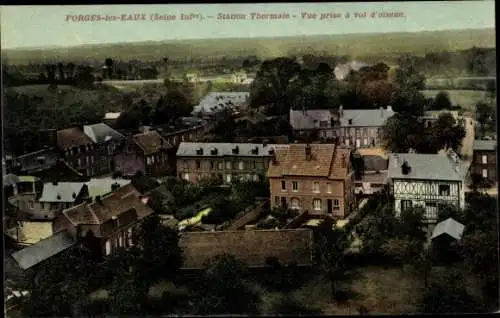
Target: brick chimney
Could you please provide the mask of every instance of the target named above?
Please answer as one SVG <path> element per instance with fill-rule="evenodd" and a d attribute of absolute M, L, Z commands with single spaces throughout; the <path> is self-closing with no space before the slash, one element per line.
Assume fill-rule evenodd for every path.
<path fill-rule="evenodd" d="M 309 161 L 312 159 L 312 152 L 311 145 L 309 144 L 307 144 L 305 148 L 305 152 L 306 160 Z"/>
<path fill-rule="evenodd" d="M 411 172 L 411 168 L 406 160 L 405 160 L 401 166 L 402 173 L 403 175 L 407 175 Z"/>

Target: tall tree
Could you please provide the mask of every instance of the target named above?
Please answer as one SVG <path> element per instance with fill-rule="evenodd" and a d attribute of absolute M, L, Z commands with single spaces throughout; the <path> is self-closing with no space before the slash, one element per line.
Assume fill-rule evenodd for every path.
<path fill-rule="evenodd" d="M 419 116 L 423 114 L 423 109 L 424 95 L 419 91 L 425 88 L 425 76 L 417 71 L 417 60 L 414 56 L 404 55 L 399 60 L 399 66 L 396 70 L 395 74 L 394 87 L 391 104 L 395 111 L 403 113 L 407 113 Z"/>
<path fill-rule="evenodd" d="M 477 120 L 480 124 L 481 134 L 485 134 L 489 125 L 493 120 L 492 118 L 495 116 L 495 110 L 494 106 L 490 103 L 489 103 L 483 101 L 476 103 L 476 108 Z"/>
<path fill-rule="evenodd" d="M 230 314 L 248 314 L 255 313 L 260 300 L 258 296 L 247 287 L 243 279 L 243 275 L 245 268 L 243 264 L 235 259 L 232 255 L 225 254 L 215 257 L 206 262 L 202 279 L 198 283 L 193 295 L 191 304 L 193 313 L 205 315 Z"/>
<path fill-rule="evenodd" d="M 75 65 L 73 62 L 69 62 L 66 66 L 67 73 L 66 78 L 71 79 L 71 80 L 74 79 L 75 74 L 74 74 L 76 66 Z"/>
<path fill-rule="evenodd" d="M 59 80 L 64 81 L 65 77 L 64 64 L 62 62 L 58 62 L 57 65 L 57 67 L 59 75 Z"/>
<path fill-rule="evenodd" d="M 112 58 L 106 58 L 104 63 L 107 68 L 107 74 L 109 79 L 111 79 L 112 78 L 114 62 Z"/>
<path fill-rule="evenodd" d="M 338 280 L 342 278 L 347 268 L 344 259 L 345 251 L 350 245 L 350 238 L 348 233 L 344 230 L 335 227 L 335 223 L 329 219 L 325 219 L 323 223 L 317 228 L 315 243 L 316 251 L 320 270 L 323 276 L 328 282 L 330 285 L 332 301 L 336 299 L 337 293 L 336 285 Z"/>
<path fill-rule="evenodd" d="M 432 137 L 433 141 L 434 141 L 438 151 L 442 149 L 451 149 L 455 151 L 462 145 L 462 140 L 466 135 L 465 128 L 461 125 L 457 124 L 456 119 L 449 113 L 444 113 L 439 116 L 437 120 L 430 129 L 425 132 Z"/>
<path fill-rule="evenodd" d="M 251 102 L 254 106 L 271 105 L 271 111 L 280 114 L 287 113 L 288 109 L 287 105 L 294 97 L 297 92 L 294 83 L 298 78 L 301 68 L 299 64 L 292 59 L 284 57 L 274 59 L 265 61 L 257 73 L 254 81 L 251 85 Z"/>
<path fill-rule="evenodd" d="M 433 106 L 433 110 L 450 110 L 453 106 L 449 96 L 448 92 L 444 91 L 440 91 L 435 97 L 434 99 Z"/>

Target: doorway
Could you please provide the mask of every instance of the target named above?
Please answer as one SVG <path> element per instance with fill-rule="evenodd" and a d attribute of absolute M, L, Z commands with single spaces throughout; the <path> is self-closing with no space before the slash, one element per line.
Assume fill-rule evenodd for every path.
<path fill-rule="evenodd" d="M 327 199 L 327 213 L 331 214 L 333 211 L 332 199 Z"/>

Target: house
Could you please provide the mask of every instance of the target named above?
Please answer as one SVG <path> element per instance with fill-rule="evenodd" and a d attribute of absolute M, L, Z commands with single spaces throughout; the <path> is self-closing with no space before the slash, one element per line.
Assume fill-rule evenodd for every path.
<path fill-rule="evenodd" d="M 363 172 L 360 179 L 355 181 L 354 185 L 355 187 L 355 193 L 359 195 L 371 195 L 383 189 L 387 182 L 388 160 L 387 152 L 381 148 L 359 148 L 354 153 L 354 155 L 359 155 L 363 163 Z"/>
<path fill-rule="evenodd" d="M 49 147 L 38 151 L 21 155 L 13 158 L 12 161 L 12 171 L 19 175 L 28 175 L 37 177 L 43 180 L 56 181 L 81 181 L 85 179 L 82 173 L 79 172 L 69 165 L 64 159 L 60 158 L 58 153 L 55 149 Z"/>
<path fill-rule="evenodd" d="M 182 269 L 187 270 L 196 270 L 203 269 L 206 261 L 216 256 L 223 254 L 230 254 L 244 263 L 250 268 L 262 268 L 267 266 L 267 259 L 275 257 L 280 261 L 285 263 L 294 262 L 299 266 L 312 266 L 313 242 L 312 231 L 308 229 L 294 229 L 292 230 L 256 230 L 234 231 L 217 231 L 185 232 L 180 235 L 179 244 L 183 251 L 183 256 L 184 260 Z"/>
<path fill-rule="evenodd" d="M 166 173 L 169 167 L 167 150 L 171 147 L 167 142 L 158 132 L 154 131 L 148 131 L 134 135 L 128 138 L 116 149 L 116 153 L 114 158 L 115 166 L 115 170 L 120 172 L 126 176 L 133 176 L 139 171 L 144 174 L 150 176 L 156 176 Z"/>
<path fill-rule="evenodd" d="M 117 121 L 121 114 L 121 112 L 107 112 L 109 113 L 105 113 L 103 120 L 104 123 L 110 126 L 115 126 Z"/>
<path fill-rule="evenodd" d="M 28 202 L 28 207 L 32 212 L 33 218 L 44 219 L 53 219 L 65 209 L 69 208 L 82 202 L 89 196 L 88 187 L 84 183 L 78 182 L 54 182 L 50 183 L 44 183 L 43 188 L 42 195 L 35 204 Z"/>
<path fill-rule="evenodd" d="M 394 206 L 397 216 L 402 211 L 414 207 L 420 207 L 425 208 L 425 216 L 428 221 L 432 222 L 436 220 L 439 206 L 444 204 L 453 205 L 463 209 L 465 205 L 464 182 L 468 168 L 466 163 L 461 161 L 455 153 L 451 152 L 447 154 L 427 154 L 405 153 L 393 153 L 389 154 L 389 160 L 388 177 L 394 197 Z"/>
<path fill-rule="evenodd" d="M 96 175 L 98 171 L 94 167 L 98 154 L 94 142 L 84 133 L 83 126 L 78 126 L 57 131 L 57 144 L 59 149 L 63 154 L 65 160 L 74 168 L 85 176 L 90 177 Z"/>
<path fill-rule="evenodd" d="M 18 220 L 16 225 L 7 229 L 6 234 L 15 241 L 18 246 L 29 246 L 37 243 L 53 235 L 54 234 L 52 225 L 52 221 L 42 220 L 24 220 L 20 221 Z"/>
<path fill-rule="evenodd" d="M 167 127 L 163 126 L 157 129 L 164 139 L 166 139 L 168 144 L 173 147 L 178 146 L 181 142 L 186 141 L 202 141 L 215 127 L 216 122 L 208 118 L 190 117 L 182 117 Z"/>
<path fill-rule="evenodd" d="M 459 123 L 461 123 L 465 128 L 465 123 L 463 117 L 461 116 L 460 115 L 458 111 L 444 110 L 441 110 L 437 111 L 425 111 L 423 115 L 420 119 L 424 125 L 424 127 L 429 128 L 438 120 L 439 116 L 443 114 L 448 113 Z"/>
<path fill-rule="evenodd" d="M 354 203 L 354 173 L 350 161 L 350 149 L 340 147 L 334 144 L 292 144 L 286 149 L 276 149 L 268 170 L 271 200 L 271 207 L 276 208 L 284 205 L 300 211 L 308 211 L 312 214 L 344 218 L 352 210 Z"/>
<path fill-rule="evenodd" d="M 485 179 L 489 181 L 494 183 L 498 181 L 497 168 L 496 161 L 497 163 L 497 140 L 475 140 L 473 147 L 473 158 L 471 166 L 471 174 L 475 174 L 480 175 Z"/>
<path fill-rule="evenodd" d="M 132 240 L 132 231 L 139 223 L 142 220 L 153 213 L 153 210 L 144 203 L 140 197 L 141 195 L 130 183 L 105 196 L 96 198 L 92 202 L 88 201 L 81 204 L 65 210 L 58 216 L 54 222 L 54 232 L 57 233 L 61 231 L 67 230 L 74 239 L 81 238 L 85 238 L 86 242 L 100 255 L 109 255 L 118 248 L 130 246 L 134 244 Z"/>
<path fill-rule="evenodd" d="M 386 121 L 395 114 L 390 105 L 386 108 L 374 109 L 343 109 L 342 106 L 337 111 L 332 109 L 314 110 L 290 110 L 290 123 L 295 134 L 300 135 L 313 132 L 318 134 L 319 138 L 326 140 L 338 140 L 339 144 L 347 146 L 355 146 L 356 148 L 367 147 L 379 147 L 382 143 L 382 128 Z"/>
<path fill-rule="evenodd" d="M 211 92 L 202 99 L 199 104 L 195 106 L 192 112 L 192 115 L 203 114 L 209 114 L 218 112 L 227 109 L 234 110 L 239 107 L 246 107 L 247 105 L 250 94 L 249 92 Z"/>
<path fill-rule="evenodd" d="M 264 174 L 266 172 L 273 155 L 271 151 L 279 146 L 276 145 L 240 143 L 205 143 L 183 142 L 179 146 L 176 154 L 177 162 L 177 170 L 178 178 L 184 180 L 195 183 L 200 180 L 215 177 L 220 179 L 225 183 L 230 183 L 235 180 L 259 180 L 259 175 Z M 280 145 L 280 147 L 287 147 L 287 145 Z"/>
<path fill-rule="evenodd" d="M 124 136 L 104 123 L 98 123 L 96 124 L 83 126 L 84 133 L 92 140 L 95 145 L 97 157 L 92 167 L 95 171 L 95 175 L 100 175 L 112 173 L 114 170 L 114 153 L 117 147 L 125 138 Z"/>

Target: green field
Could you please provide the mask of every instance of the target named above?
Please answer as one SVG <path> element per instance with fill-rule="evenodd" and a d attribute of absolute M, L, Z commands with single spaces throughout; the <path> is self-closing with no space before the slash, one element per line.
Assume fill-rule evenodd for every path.
<path fill-rule="evenodd" d="M 480 101 L 485 99 L 486 95 L 486 91 L 466 90 L 424 90 L 423 93 L 426 97 L 435 97 L 440 91 L 444 91 L 448 93 L 451 101 L 453 105 L 460 105 L 464 111 L 469 112 L 474 112 L 475 105 Z"/>
<path fill-rule="evenodd" d="M 495 30 L 491 29 L 432 31 L 425 32 L 329 35 L 268 38 L 201 39 L 197 40 L 184 40 L 157 42 L 145 42 L 121 44 L 92 45 L 64 48 L 38 49 L 29 50 L 23 49 L 1 50 L 9 64 L 21 64 L 38 61 L 53 61 L 96 60 L 101 61 L 108 57 L 127 60 L 132 59 L 137 59 L 145 61 L 160 60 L 165 57 L 174 59 L 189 56 L 194 58 L 225 56 L 230 57 L 255 55 L 263 58 L 267 58 L 293 54 L 317 53 L 331 55 L 347 55 L 352 58 L 363 59 L 369 63 L 374 61 L 378 62 L 381 58 L 390 62 L 403 53 L 411 53 L 417 55 L 446 50 L 453 51 L 478 47 L 495 47 Z"/>

